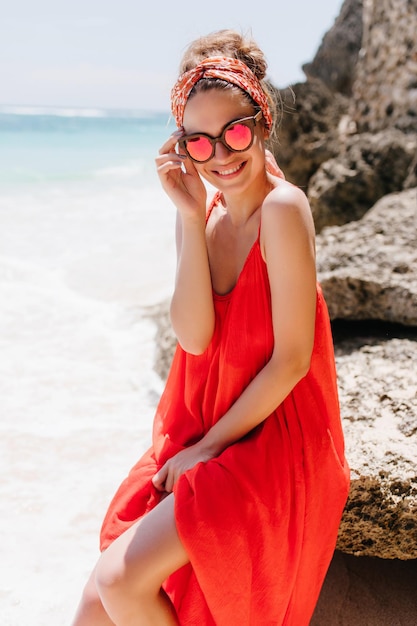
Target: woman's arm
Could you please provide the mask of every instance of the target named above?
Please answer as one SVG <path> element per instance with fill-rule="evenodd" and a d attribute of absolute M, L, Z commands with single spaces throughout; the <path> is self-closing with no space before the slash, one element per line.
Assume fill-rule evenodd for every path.
<path fill-rule="evenodd" d="M 175 288 L 170 307 L 171 323 L 175 333 L 183 349 L 192 354 L 202 354 L 207 347 L 213 334 L 215 319 L 211 278 L 206 242 L 205 229 L 205 222 L 183 218 L 178 212 L 177 217 L 177 268 Z"/>
<path fill-rule="evenodd" d="M 177 270 L 175 287 L 170 310 L 173 329 L 184 350 L 194 354 L 201 354 L 207 347 L 213 333 L 215 320 L 211 281 L 205 234 L 207 193 L 204 185 L 191 159 L 186 159 L 175 151 L 175 146 L 183 131 L 176 131 L 162 147 L 156 161 L 157 171 L 163 187 L 177 208 Z"/>
<path fill-rule="evenodd" d="M 262 210 L 261 244 L 268 271 L 271 293 L 274 340 L 274 349 L 271 359 L 252 381 L 228 411 L 199 442 L 170 459 L 155 477 L 154 482 L 158 487 L 170 490 L 182 473 L 200 461 L 206 461 L 220 454 L 226 447 L 240 439 L 272 413 L 299 381 L 308 372 L 314 339 L 316 300 L 316 283 L 314 237 L 314 227 L 308 202 L 302 191 L 288 184 L 282 184 L 272 192 L 265 201 Z"/>

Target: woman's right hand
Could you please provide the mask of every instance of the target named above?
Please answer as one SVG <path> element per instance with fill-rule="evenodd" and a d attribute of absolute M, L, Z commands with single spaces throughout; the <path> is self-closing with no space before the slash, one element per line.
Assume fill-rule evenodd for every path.
<path fill-rule="evenodd" d="M 160 179 L 162 186 L 177 208 L 183 217 L 197 218 L 205 220 L 207 193 L 206 189 L 192 161 L 185 154 L 177 153 L 175 147 L 183 132 L 181 129 L 174 132 L 161 148 L 158 156 L 155 160 L 158 175 Z"/>

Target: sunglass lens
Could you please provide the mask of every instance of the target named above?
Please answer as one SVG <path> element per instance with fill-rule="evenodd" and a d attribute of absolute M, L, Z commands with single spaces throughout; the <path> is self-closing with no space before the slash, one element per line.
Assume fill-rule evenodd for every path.
<path fill-rule="evenodd" d="M 228 146 L 233 150 L 242 151 L 248 148 L 252 140 L 252 129 L 244 124 L 238 123 L 233 125 L 228 129 L 226 130 L 224 138 Z"/>
<path fill-rule="evenodd" d="M 209 140 L 205 137 L 195 137 L 187 140 L 186 145 L 186 149 L 191 158 L 201 162 L 205 161 L 209 159 L 212 153 L 212 145 Z"/>

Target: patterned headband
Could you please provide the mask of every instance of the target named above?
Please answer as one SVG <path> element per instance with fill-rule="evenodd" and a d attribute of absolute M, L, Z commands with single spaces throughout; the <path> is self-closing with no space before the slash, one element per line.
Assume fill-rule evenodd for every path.
<path fill-rule="evenodd" d="M 219 56 L 207 58 L 190 70 L 182 74 L 178 79 L 171 92 L 171 108 L 178 127 L 182 127 L 185 106 L 188 100 L 190 94 L 195 84 L 202 78 L 216 78 L 224 80 L 237 86 L 249 94 L 260 108 L 263 114 L 265 126 L 269 132 L 272 127 L 272 118 L 266 95 L 265 94 L 258 79 L 245 63 L 237 59 Z"/>

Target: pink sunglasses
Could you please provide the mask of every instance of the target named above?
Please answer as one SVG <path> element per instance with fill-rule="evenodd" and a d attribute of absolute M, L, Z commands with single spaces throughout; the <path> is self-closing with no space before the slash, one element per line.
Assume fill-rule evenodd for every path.
<path fill-rule="evenodd" d="M 230 152 L 242 152 L 250 148 L 253 142 L 254 136 L 254 126 L 259 122 L 262 117 L 262 112 L 260 111 L 255 115 L 236 120 L 227 124 L 217 138 L 203 133 L 194 133 L 183 137 L 178 141 L 179 145 L 194 162 L 203 163 L 209 161 L 215 155 L 215 144 L 220 141 Z"/>

